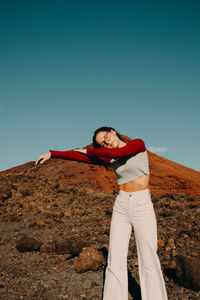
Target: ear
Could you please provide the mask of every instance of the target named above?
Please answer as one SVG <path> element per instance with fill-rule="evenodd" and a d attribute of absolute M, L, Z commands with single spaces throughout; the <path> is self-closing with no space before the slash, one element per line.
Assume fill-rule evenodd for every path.
<path fill-rule="evenodd" d="M 116 135 L 116 131 L 112 130 L 111 129 L 111 133 L 115 135 Z"/>

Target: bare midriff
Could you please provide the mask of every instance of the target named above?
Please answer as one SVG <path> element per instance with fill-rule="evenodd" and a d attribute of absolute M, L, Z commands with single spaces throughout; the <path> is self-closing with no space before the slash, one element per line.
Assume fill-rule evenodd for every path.
<path fill-rule="evenodd" d="M 132 181 L 122 184 L 119 185 L 119 189 L 124 191 L 127 192 L 134 192 L 146 189 L 150 188 L 149 187 L 149 175 L 142 175 L 142 176 Z"/>

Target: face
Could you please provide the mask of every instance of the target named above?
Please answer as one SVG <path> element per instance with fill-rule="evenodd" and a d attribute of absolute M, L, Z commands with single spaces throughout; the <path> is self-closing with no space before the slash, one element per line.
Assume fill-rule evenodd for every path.
<path fill-rule="evenodd" d="M 103 131 L 99 132 L 96 136 L 96 142 L 103 148 L 118 148 L 119 146 L 120 140 L 116 134 L 117 133 L 113 130 L 109 131 L 111 132 Z"/>

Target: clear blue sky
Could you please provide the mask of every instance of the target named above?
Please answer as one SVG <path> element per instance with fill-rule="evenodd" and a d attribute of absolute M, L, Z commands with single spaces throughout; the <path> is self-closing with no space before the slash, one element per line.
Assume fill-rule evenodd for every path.
<path fill-rule="evenodd" d="M 59 150 L 67 150 L 89 144 L 94 130 L 101 126 L 112 126 L 122 133 L 134 138 L 143 138 L 147 148 L 160 155 L 193 169 L 200 170 L 200 140 L 199 136 L 200 124 L 200 4 L 199 0 L 161 1 L 125 0 L 121 1 L 87 0 L 8 0 L 0 2 L 0 171 L 33 160 L 50 149 Z"/>

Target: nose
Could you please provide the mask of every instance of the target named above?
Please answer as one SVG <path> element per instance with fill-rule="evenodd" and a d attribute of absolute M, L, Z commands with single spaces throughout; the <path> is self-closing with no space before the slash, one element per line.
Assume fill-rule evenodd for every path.
<path fill-rule="evenodd" d="M 110 134 L 108 132 L 104 137 L 104 141 L 106 141 L 110 140 Z"/>

